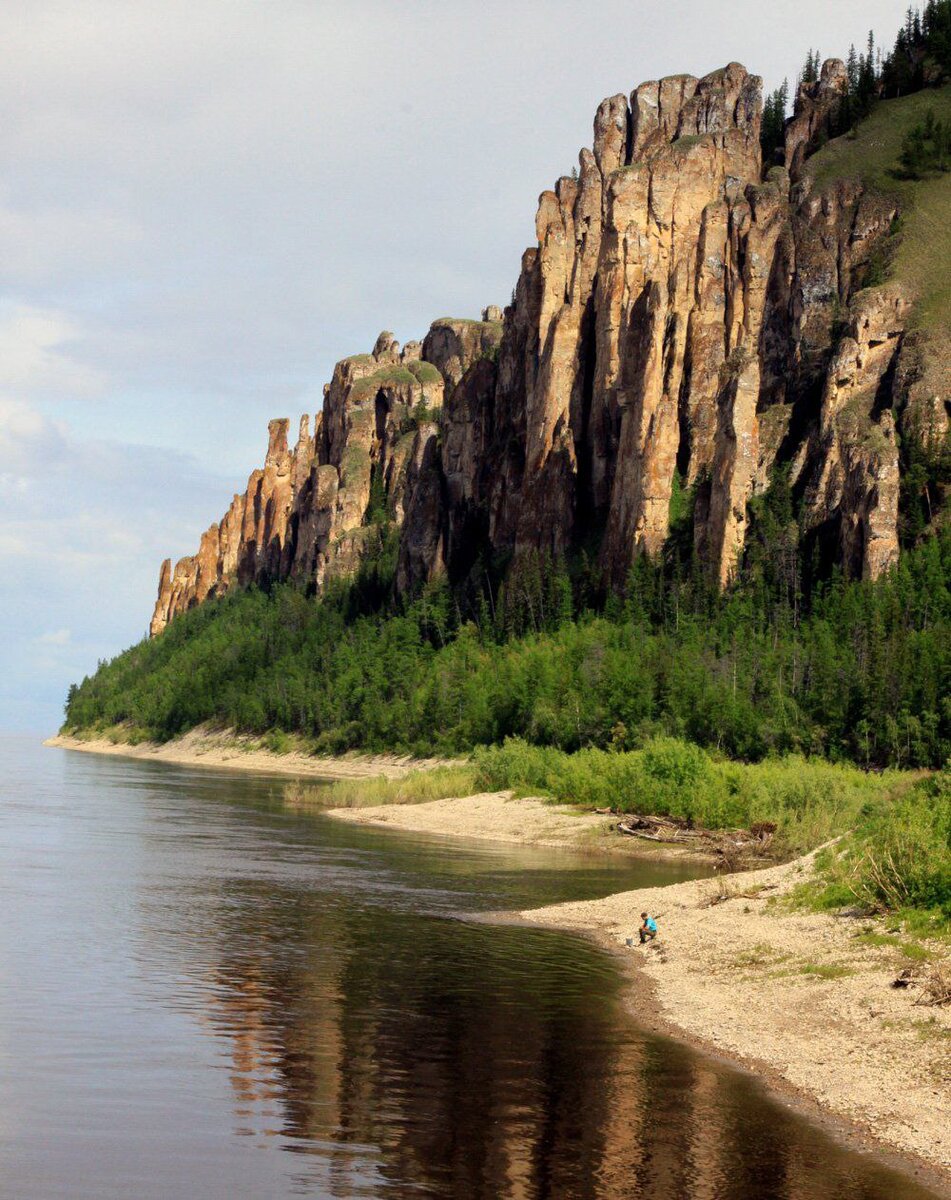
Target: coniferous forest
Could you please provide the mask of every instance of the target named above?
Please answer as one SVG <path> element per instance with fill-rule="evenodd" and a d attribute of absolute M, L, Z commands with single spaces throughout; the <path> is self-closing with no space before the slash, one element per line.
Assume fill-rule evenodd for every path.
<path fill-rule="evenodd" d="M 847 582 L 833 575 L 805 595 L 799 583 L 795 527 L 771 529 L 782 519 L 771 512 L 739 583 L 722 598 L 675 558 L 662 568 L 643 560 L 632 572 L 625 595 L 597 598 L 583 563 L 570 564 L 532 558 L 480 593 L 474 605 L 444 586 L 431 588 L 408 606 L 390 600 L 395 548 L 382 527 L 379 553 L 365 563 L 358 577 L 317 601 L 290 586 L 238 591 L 182 615 L 160 638 L 135 645 L 69 692 L 67 727 L 130 725 L 144 735 L 166 739 L 208 719 L 249 731 L 293 731 L 305 734 L 319 752 L 355 749 L 457 752 L 512 736 L 571 751 L 589 746 L 633 749 L 658 733 L 680 736 L 729 756 L 752 761 L 774 754 L 801 752 L 873 766 L 940 766 L 951 749 L 951 637 L 951 531 L 927 538 L 877 583 Z"/>

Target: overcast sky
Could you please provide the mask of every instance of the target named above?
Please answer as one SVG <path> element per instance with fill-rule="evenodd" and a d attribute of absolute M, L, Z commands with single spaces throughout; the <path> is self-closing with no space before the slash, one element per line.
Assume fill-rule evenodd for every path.
<path fill-rule="evenodd" d="M 470 316 L 510 296 L 522 249 L 533 240 L 536 196 L 575 163 L 600 99 L 666 73 L 706 73 L 735 59 L 764 76 L 768 88 L 794 77 L 808 48 L 842 55 L 873 26 L 890 44 L 907 0 L 602 0 L 598 3 L 503 0 L 373 3 L 356 0 L 114 0 L 4 0 L 0 10 L 0 496 L 0 599 L 5 620 L 0 651 L 0 728 L 51 731 L 59 724 L 66 686 L 138 638 L 147 629 L 161 558 L 189 553 L 262 457 L 269 417 L 315 411 L 336 359 L 369 348 L 383 327 L 408 341 L 442 315 Z"/>

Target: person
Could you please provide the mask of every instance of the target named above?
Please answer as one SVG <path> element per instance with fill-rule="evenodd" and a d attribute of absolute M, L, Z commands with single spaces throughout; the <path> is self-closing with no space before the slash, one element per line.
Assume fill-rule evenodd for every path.
<path fill-rule="evenodd" d="M 641 925 L 639 931 L 640 943 L 644 945 L 647 941 L 656 939 L 658 931 L 655 920 L 645 912 L 641 913 Z"/>

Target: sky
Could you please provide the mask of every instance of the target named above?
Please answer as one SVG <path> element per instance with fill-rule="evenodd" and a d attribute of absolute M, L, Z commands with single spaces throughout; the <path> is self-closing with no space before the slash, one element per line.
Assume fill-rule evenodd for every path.
<path fill-rule="evenodd" d="M 524 247 L 533 243 L 537 195 L 576 163 L 600 99 L 666 73 L 702 74 L 738 60 L 773 87 L 796 75 L 808 49 L 842 56 L 872 28 L 890 45 L 908 0 L 670 0 L 649 4 L 639 0 L 452 0 L 375 3 L 368 0 L 3 0 L 0 23 L 0 447 L 0 729 L 50 733 L 60 724 L 66 687 L 145 634 L 163 558 L 187 555 L 263 458 L 268 418 L 316 411 L 336 360 L 371 348 L 381 329 L 418 339 L 439 316 L 477 316 L 486 304 L 508 302 Z"/>

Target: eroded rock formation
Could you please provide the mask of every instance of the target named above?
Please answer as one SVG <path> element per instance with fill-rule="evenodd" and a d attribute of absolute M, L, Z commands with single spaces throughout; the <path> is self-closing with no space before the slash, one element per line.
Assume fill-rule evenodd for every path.
<path fill-rule="evenodd" d="M 696 489 L 695 550 L 719 584 L 727 586 L 743 554 L 750 498 L 769 487 L 775 464 L 784 462 L 802 499 L 803 522 L 852 574 L 875 577 L 896 560 L 899 460 L 893 411 L 933 428 L 947 422 L 945 403 L 904 339 L 911 298 L 895 286 L 862 291 L 871 259 L 894 224 L 896 205 L 850 181 L 818 186 L 809 174 L 809 155 L 827 132 L 843 93 L 845 68 L 833 59 L 815 84 L 802 86 L 787 131 L 785 165 L 764 170 L 760 152 L 761 81 L 736 63 L 701 79 L 677 75 L 604 100 L 595 116 L 593 148 L 581 150 L 577 172 L 539 197 L 536 246 L 526 251 L 511 305 L 484 310 L 481 320 L 442 319 L 401 351 L 391 333 L 380 334 L 372 353 L 342 360 L 336 367 L 312 436 L 305 416 L 293 451 L 287 447 L 287 421 L 271 421 L 266 461 L 218 524 L 208 529 L 195 556 L 162 566 L 153 635 L 178 613 L 238 583 L 289 578 L 315 587 L 354 570 L 384 521 L 400 529 L 397 588 L 408 593 L 439 574 L 462 580 L 482 554 L 560 553 L 597 544 L 605 581 L 620 587 L 637 554 L 659 555 L 668 535 L 674 491 Z"/>

